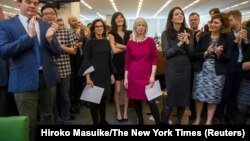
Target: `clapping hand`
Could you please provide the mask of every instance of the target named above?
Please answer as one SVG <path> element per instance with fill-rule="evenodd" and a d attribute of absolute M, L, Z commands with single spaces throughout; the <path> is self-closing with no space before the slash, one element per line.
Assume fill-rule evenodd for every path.
<path fill-rule="evenodd" d="M 184 30 L 184 32 L 178 34 L 177 37 L 179 41 L 183 44 L 184 43 L 188 45 L 189 44 L 189 40 L 190 34 L 185 31 L 187 30 Z"/>
<path fill-rule="evenodd" d="M 219 45 L 221 46 L 218 46 L 215 50 L 216 55 L 219 56 L 223 53 L 223 45 Z"/>
<path fill-rule="evenodd" d="M 248 33 L 246 29 L 241 29 L 240 33 L 240 37 L 244 42 L 246 44 L 250 43 L 248 41 L 248 36 L 247 38 Z"/>
<path fill-rule="evenodd" d="M 36 36 L 35 24 L 36 20 L 36 16 L 33 16 L 30 20 L 28 26 L 28 35 L 32 38 Z"/>
<path fill-rule="evenodd" d="M 47 30 L 46 35 L 47 40 L 50 42 L 52 39 L 52 37 L 55 33 L 59 26 L 55 23 L 54 22 L 50 25 L 52 26 Z"/>

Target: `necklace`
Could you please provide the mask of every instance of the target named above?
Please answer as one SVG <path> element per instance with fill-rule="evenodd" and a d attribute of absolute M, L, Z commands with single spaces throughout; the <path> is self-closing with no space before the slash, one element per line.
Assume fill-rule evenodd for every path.
<path fill-rule="evenodd" d="M 142 37 L 144 38 L 135 38 L 135 42 L 139 43 L 143 42 L 146 38 L 147 37 Z"/>

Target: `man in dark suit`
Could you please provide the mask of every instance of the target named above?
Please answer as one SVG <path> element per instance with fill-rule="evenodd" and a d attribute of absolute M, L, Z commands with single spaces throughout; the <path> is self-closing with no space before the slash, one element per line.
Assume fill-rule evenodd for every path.
<path fill-rule="evenodd" d="M 55 64 L 53 60 L 52 56 L 60 56 L 62 51 L 57 39 L 53 36 L 58 27 L 56 23 L 49 24 L 40 20 L 36 20 L 36 16 L 39 4 L 38 0 L 17 0 L 19 6 L 21 11 L 19 15 L 11 19 L 0 21 L 0 57 L 4 59 L 10 59 L 10 72 L 8 90 L 9 92 L 13 92 L 14 94 L 18 109 L 20 115 L 25 115 L 29 116 L 30 124 L 30 140 L 34 140 L 34 130 L 36 123 L 37 108 L 39 108 L 41 124 L 53 123 L 53 106 L 55 91 L 55 86 L 59 80 Z"/>
<path fill-rule="evenodd" d="M 235 116 L 237 112 L 237 106 L 236 101 L 238 94 L 239 88 L 241 83 L 243 71 L 242 73 L 242 64 L 243 56 L 250 44 L 249 45 L 250 37 L 250 30 L 242 27 L 241 23 L 242 17 L 241 12 L 238 10 L 232 10 L 234 11 L 229 11 L 227 15 L 228 15 L 231 29 L 231 34 L 232 36 L 234 41 L 233 46 L 232 53 L 230 57 L 230 61 L 228 65 L 228 74 L 226 75 L 226 79 L 223 92 L 222 99 L 221 103 L 219 104 L 217 108 L 216 115 L 218 118 L 225 118 L 225 122 L 229 124 L 235 124 Z M 224 112 L 226 108 L 226 112 L 224 116 L 224 113 Z"/>

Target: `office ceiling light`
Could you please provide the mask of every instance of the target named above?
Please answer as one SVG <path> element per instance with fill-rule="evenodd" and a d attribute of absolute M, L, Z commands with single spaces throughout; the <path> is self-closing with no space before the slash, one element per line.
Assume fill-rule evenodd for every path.
<path fill-rule="evenodd" d="M 242 16 L 250 14 L 250 12 L 244 12 L 246 13 L 242 13 Z"/>
<path fill-rule="evenodd" d="M 200 1 L 201 0 L 197 0 L 191 3 L 182 9 L 185 10 L 190 7 L 194 5 Z"/>
<path fill-rule="evenodd" d="M 87 8 L 91 10 L 95 13 L 100 17 L 103 19 L 105 18 L 98 12 L 94 9 L 88 4 L 83 0 L 79 1 L 87 7 Z"/>
<path fill-rule="evenodd" d="M 117 6 L 116 5 L 114 1 L 115 0 L 109 0 L 115 11 L 116 12 L 118 12 Z"/>
<path fill-rule="evenodd" d="M 250 16 L 250 15 L 246 16 L 243 16 L 242 19 L 243 21 L 248 20 L 249 20 Z"/>
<path fill-rule="evenodd" d="M 142 6 L 143 0 L 140 0 L 138 6 L 137 10 L 136 17 L 138 17 Z"/>
<path fill-rule="evenodd" d="M 6 5 L 3 5 L 1 6 L 7 8 L 12 9 L 18 11 L 20 11 L 20 9 L 16 8 Z"/>
<path fill-rule="evenodd" d="M 230 6 L 223 9 L 220 10 L 222 11 L 226 11 L 233 8 L 246 4 L 250 2 L 250 0 L 242 2 L 241 3 Z"/>
<path fill-rule="evenodd" d="M 105 18 L 98 12 L 95 12 L 97 15 L 103 19 Z"/>
<path fill-rule="evenodd" d="M 85 20 L 89 19 L 85 16 L 81 15 L 80 14 L 80 18 L 81 18 Z"/>
<path fill-rule="evenodd" d="M 170 4 L 173 0 L 170 0 L 166 2 L 154 15 L 153 18 L 156 18 L 157 15 Z"/>
<path fill-rule="evenodd" d="M 14 13 L 10 13 L 5 11 L 2 12 L 5 14 L 12 15 L 16 15 Z"/>
<path fill-rule="evenodd" d="M 83 0 L 80 1 L 80 2 L 85 5 L 88 9 L 93 10 L 93 8 Z"/>

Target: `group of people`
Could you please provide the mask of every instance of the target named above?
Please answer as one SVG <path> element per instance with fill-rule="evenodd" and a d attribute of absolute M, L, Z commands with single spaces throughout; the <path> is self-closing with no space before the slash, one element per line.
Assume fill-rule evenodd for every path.
<path fill-rule="evenodd" d="M 98 86 L 105 89 L 100 104 L 90 103 L 90 111 L 94 124 L 108 124 L 106 117 L 106 97 L 112 93 L 111 84 L 115 84 L 114 93 L 116 112 L 116 118 L 119 122 L 128 120 L 129 116 L 128 111 L 129 100 L 133 100 L 134 107 L 138 120 L 138 124 L 144 124 L 142 109 L 142 101 L 146 101 L 154 118 L 156 124 L 169 124 L 169 117 L 173 107 L 177 107 L 177 118 L 174 124 L 180 124 L 186 106 L 191 105 L 192 116 L 194 117 L 193 125 L 199 125 L 201 121 L 201 115 L 204 103 L 207 103 L 207 112 L 206 125 L 211 125 L 214 115 L 218 117 L 224 116 L 224 109 L 226 104 L 228 119 L 231 112 L 233 122 L 245 125 L 250 101 L 250 74 L 250 57 L 250 30 L 241 26 L 241 13 L 237 10 L 227 13 L 220 13 L 217 8 L 210 10 L 211 19 L 208 25 L 208 31 L 202 31 L 198 29 L 199 13 L 190 13 L 189 20 L 191 29 L 187 27 L 183 10 L 179 7 L 172 8 L 168 14 L 166 27 L 161 36 L 162 50 L 166 60 L 166 71 L 165 76 L 167 92 L 166 102 L 164 106 L 163 119 L 161 119 L 155 100 L 148 101 L 144 90 L 147 85 L 154 86 L 157 64 L 157 49 L 154 39 L 147 36 L 148 26 L 144 18 L 136 18 L 131 32 L 127 29 L 126 20 L 122 12 L 116 12 L 112 15 L 111 24 L 111 31 L 107 31 L 105 22 L 101 19 L 95 19 L 90 26 L 90 36 L 87 40 L 83 32 L 76 27 L 77 21 L 76 16 L 69 17 L 70 29 L 65 27 L 61 19 L 57 19 L 57 12 L 51 5 L 44 5 L 41 9 L 42 20 L 36 18 L 39 3 L 38 0 L 17 0 L 20 10 L 20 14 L 12 19 L 0 20 L 0 26 L 1 88 L 7 84 L 7 74 L 4 78 L 1 73 L 7 73 L 4 58 L 10 63 L 8 91 L 13 93 L 19 114 L 29 116 L 30 122 L 30 140 L 34 139 L 35 128 L 37 120 L 37 109 L 39 110 L 40 124 L 52 124 L 55 119 L 65 121 L 71 119 L 70 108 L 70 95 L 73 94 L 76 100 L 75 106 L 79 106 L 80 96 L 84 81 L 91 86 Z M 124 110 L 120 106 L 120 94 L 124 92 Z M 94 71 L 83 76 L 85 72 L 90 66 L 94 66 Z"/>
<path fill-rule="evenodd" d="M 138 19 L 135 23 L 133 31 L 126 30 L 126 22 L 122 13 L 118 12 L 113 15 L 112 22 L 112 30 L 107 35 L 105 22 L 101 19 L 94 20 L 90 27 L 90 37 L 85 43 L 82 41 L 78 30 L 74 26 L 77 21 L 75 17 L 69 17 L 69 23 L 72 25 L 70 29 L 66 29 L 61 19 L 57 19 L 57 13 L 54 7 L 45 4 L 41 9 L 41 19 L 37 19 L 37 12 L 39 3 L 38 0 L 24 1 L 26 0 L 17 0 L 18 4 L 21 10 L 19 14 L 13 18 L 0 21 L 1 31 L 0 51 L 1 63 L 6 64 L 4 60 L 8 60 L 10 68 L 8 69 L 9 77 L 0 77 L 5 87 L 8 78 L 8 91 L 13 93 L 17 107 L 19 115 L 28 115 L 30 122 L 30 140 L 34 140 L 35 129 L 37 122 L 37 117 L 39 117 L 40 124 L 54 124 L 55 117 L 63 121 L 71 119 L 70 112 L 70 86 L 83 85 L 83 81 L 78 81 L 79 77 L 89 65 L 93 66 L 95 71 L 86 75 L 86 84 L 99 86 L 104 88 L 105 90 L 100 104 L 90 103 L 90 109 L 93 120 L 93 124 L 108 124 L 106 120 L 106 106 L 105 102 L 106 98 L 111 92 L 111 84 L 115 82 L 115 95 L 118 121 L 128 121 L 128 98 L 134 99 L 138 100 L 135 105 L 139 119 L 139 123 L 143 124 L 141 104 L 140 100 L 146 100 L 144 89 L 147 84 L 153 85 L 157 62 L 157 51 L 154 42 L 152 38 L 147 37 L 147 31 L 148 29 L 146 21 L 142 18 Z M 124 88 L 128 89 L 128 97 L 126 93 L 125 104 L 123 112 L 120 110 L 119 97 Z M 158 125 L 160 121 L 158 108 L 154 102 L 149 102 L 151 109 Z M 141 53 L 139 46 L 143 45 L 144 54 Z M 7 70 L 5 66 L 0 68 L 7 74 Z M 138 65 L 146 68 L 142 70 L 138 70 Z M 139 72 L 144 72 L 141 76 L 133 74 Z M 135 52 L 130 50 L 136 50 L 138 54 L 132 54 Z M 77 72 L 71 71 L 77 67 Z M 71 78 L 75 83 L 71 85 Z M 79 53 L 80 57 L 74 57 Z M 134 80 L 133 76 L 139 77 Z M 20 25 L 17 29 L 15 25 Z M 139 57 L 135 60 L 134 61 L 134 57 Z M 126 57 L 129 61 L 125 62 Z M 127 50 L 126 56 L 124 51 Z"/>
<path fill-rule="evenodd" d="M 195 34 L 195 43 L 197 43 L 194 54 L 192 58 L 193 62 L 193 67 L 194 75 L 192 95 L 195 100 L 195 103 L 191 98 L 190 108 L 192 112 L 191 118 L 194 120 L 193 124 L 199 124 L 201 120 L 202 111 L 205 111 L 207 116 L 205 124 L 212 124 L 213 116 L 219 124 L 246 124 L 247 114 L 247 104 L 246 100 L 247 91 L 242 91 L 244 84 L 241 80 L 247 79 L 248 70 L 244 69 L 244 65 L 247 61 L 250 33 L 248 27 L 242 24 L 242 15 L 240 11 L 236 10 L 230 11 L 227 13 L 220 13 L 219 8 L 212 8 L 209 12 L 211 19 L 205 27 L 199 31 L 197 24 L 199 21 L 199 15 L 195 13 L 190 14 L 189 19 L 191 28 Z M 207 107 L 207 111 L 203 109 L 204 102 Z M 242 103 L 242 95 L 243 95 L 246 101 Z M 207 95 L 203 94 L 207 93 Z"/>
<path fill-rule="evenodd" d="M 194 12 L 189 15 L 189 21 L 191 32 L 186 26 L 184 14 L 181 8 L 175 7 L 169 13 L 166 29 L 161 35 L 163 52 L 167 60 L 166 63 L 166 86 L 168 93 L 164 110 L 163 122 L 168 123 L 168 119 L 171 112 L 172 107 L 177 107 L 177 117 L 176 124 L 179 124 L 186 106 L 190 105 L 191 114 L 190 118 L 193 122 L 192 125 L 197 125 L 201 124 L 203 113 L 202 111 L 205 111 L 205 124 L 210 126 L 213 122 L 213 117 L 219 120 L 220 124 L 228 123 L 229 124 L 246 124 L 247 116 L 249 110 L 248 91 L 249 85 L 247 85 L 249 77 L 249 69 L 246 69 L 248 64 L 250 31 L 247 27 L 242 27 L 242 16 L 240 11 L 236 10 L 230 11 L 227 13 L 220 13 L 219 8 L 214 8 L 209 11 L 211 19 L 200 31 L 198 27 L 200 19 L 199 14 Z M 207 109 L 203 109 L 204 103 L 207 107 Z"/>

